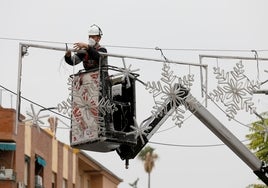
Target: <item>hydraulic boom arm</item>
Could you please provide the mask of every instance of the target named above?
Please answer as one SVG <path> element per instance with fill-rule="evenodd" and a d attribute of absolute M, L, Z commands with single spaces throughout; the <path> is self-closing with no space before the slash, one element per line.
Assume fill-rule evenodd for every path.
<path fill-rule="evenodd" d="M 261 161 L 242 143 L 217 119 L 201 104 L 195 100 L 195 108 L 189 110 L 205 125 L 219 138 L 241 159 L 245 162 L 262 181 L 267 185 L 268 185 L 268 169 L 266 165 L 266 164 Z M 190 95 L 186 98 L 186 102 L 189 97 L 193 97 Z"/>
<path fill-rule="evenodd" d="M 205 125 L 224 143 L 241 159 L 245 162 L 262 181 L 268 186 L 268 168 L 265 163 L 261 161 L 242 143 L 214 116 L 200 103 L 189 93 L 185 92 L 187 96 L 185 99 L 185 104 L 192 107 L 188 109 Z M 146 144 L 153 135 L 167 119 L 171 110 L 170 104 L 168 102 L 166 110 L 167 109 L 166 113 L 160 112 L 158 116 L 150 119 L 147 124 L 152 128 L 148 130 L 146 138 L 144 135 L 143 140 L 140 137 L 136 146 L 130 148 L 126 146 L 126 148 L 122 147 L 117 151 L 121 158 L 126 160 L 126 164 L 128 164 L 128 159 L 134 158 Z"/>

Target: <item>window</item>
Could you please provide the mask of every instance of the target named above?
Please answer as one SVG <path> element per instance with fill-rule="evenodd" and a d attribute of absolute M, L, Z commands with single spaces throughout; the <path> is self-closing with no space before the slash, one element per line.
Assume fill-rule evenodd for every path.
<path fill-rule="evenodd" d="M 43 185 L 43 174 L 44 168 L 46 165 L 46 161 L 41 157 L 36 155 L 35 164 L 35 187 L 37 188 L 41 188 Z"/>
<path fill-rule="evenodd" d="M 67 180 L 65 179 L 63 179 L 63 181 L 62 188 L 68 188 L 67 184 Z"/>
<path fill-rule="evenodd" d="M 15 162 L 15 160 L 14 153 L 16 149 L 16 143 L 10 142 L 0 142 L 0 180 L 16 180 L 16 177 L 13 169 Z"/>
<path fill-rule="evenodd" d="M 57 174 L 53 172 L 52 175 L 52 188 L 56 188 L 57 186 Z"/>
<path fill-rule="evenodd" d="M 25 187 L 28 187 L 30 179 L 29 175 L 30 169 L 30 157 L 26 156 L 25 155 L 24 170 L 24 183 Z"/>
<path fill-rule="evenodd" d="M 7 142 L 0 142 L 0 167 L 5 167 L 7 169 L 12 169 L 14 164 L 14 152 L 16 149 L 16 145 L 15 143 Z"/>

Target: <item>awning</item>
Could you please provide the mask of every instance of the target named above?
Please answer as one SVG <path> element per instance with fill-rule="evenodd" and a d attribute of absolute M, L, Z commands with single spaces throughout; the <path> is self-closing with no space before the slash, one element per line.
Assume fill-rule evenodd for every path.
<path fill-rule="evenodd" d="M 36 159 L 37 163 L 43 166 L 44 168 L 46 165 L 46 161 L 41 157 L 37 156 Z"/>
<path fill-rule="evenodd" d="M 3 150 L 12 151 L 16 150 L 16 143 L 10 142 L 0 142 L 0 150 Z"/>

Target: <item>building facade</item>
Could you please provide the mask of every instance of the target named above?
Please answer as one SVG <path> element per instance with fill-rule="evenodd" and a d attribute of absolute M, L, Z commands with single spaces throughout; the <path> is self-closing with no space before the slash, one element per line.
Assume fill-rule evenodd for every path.
<path fill-rule="evenodd" d="M 16 111 L 13 109 L 2 108 L 0 105 L 0 188 L 117 188 L 119 184 L 122 180 L 114 174 L 92 158 L 86 153 L 80 150 L 74 149 L 67 145 L 57 140 L 51 130 L 47 130 L 41 129 L 37 126 L 27 123 L 19 122 L 16 129 Z M 22 115 L 20 119 L 24 118 Z"/>

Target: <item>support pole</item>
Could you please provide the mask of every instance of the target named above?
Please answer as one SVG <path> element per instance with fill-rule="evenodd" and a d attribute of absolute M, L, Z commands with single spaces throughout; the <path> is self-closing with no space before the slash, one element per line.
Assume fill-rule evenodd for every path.
<path fill-rule="evenodd" d="M 16 114 L 15 129 L 14 134 L 17 135 L 18 131 L 18 127 L 20 114 L 20 110 L 21 96 L 21 84 L 22 68 L 22 51 L 23 46 L 20 42 L 19 47 L 19 53 L 18 68 L 17 85 L 17 93 L 16 110 Z"/>

